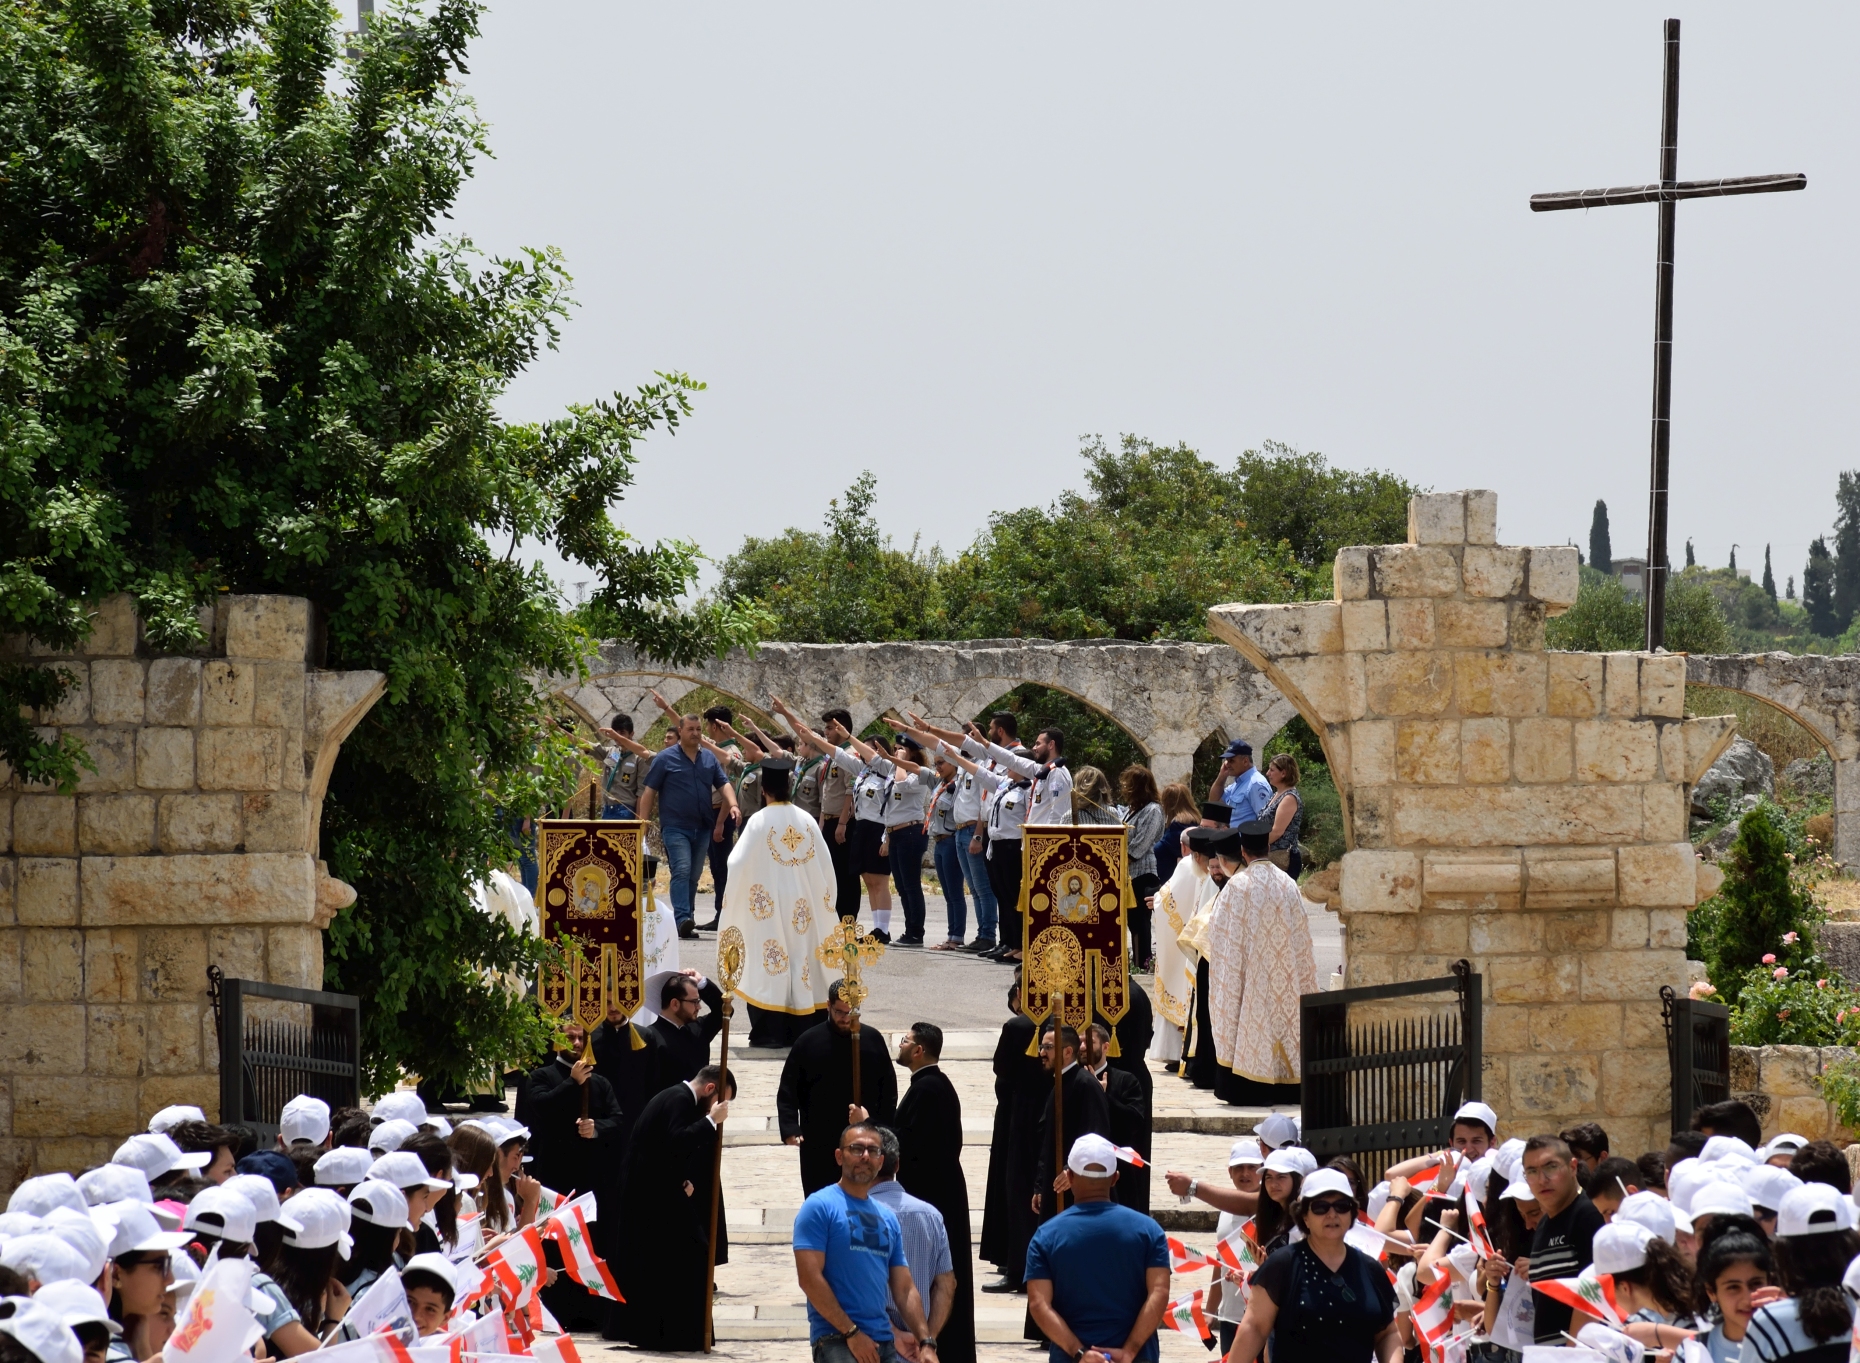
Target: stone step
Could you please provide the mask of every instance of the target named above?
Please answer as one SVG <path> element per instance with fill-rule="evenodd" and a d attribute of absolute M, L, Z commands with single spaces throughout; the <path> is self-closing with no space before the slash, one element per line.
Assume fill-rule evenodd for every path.
<path fill-rule="evenodd" d="M 744 1245 L 786 1245 L 791 1243 L 793 1221 L 798 1212 L 796 1207 L 727 1210 L 726 1221 L 730 1242 Z M 1151 1214 L 1165 1230 L 1183 1232 L 1213 1232 L 1218 1222 L 1218 1212 L 1204 1206 L 1181 1207 L 1164 1189 L 1163 1196 L 1169 1200 L 1166 1206 L 1152 1206 Z M 970 1207 L 971 1239 L 979 1244 L 984 1208 Z"/>
<path fill-rule="evenodd" d="M 1265 1109 L 1232 1108 L 1213 1113 L 1188 1109 L 1157 1109 L 1152 1116 L 1152 1133 L 1189 1133 L 1235 1137 L 1251 1134 L 1267 1113 Z M 724 1144 L 726 1148 L 780 1145 L 781 1141 L 776 1117 L 772 1114 L 748 1112 L 733 1110 L 725 1125 Z M 963 1124 L 965 1142 L 986 1145 L 992 1140 L 992 1122 L 965 1117 Z"/>

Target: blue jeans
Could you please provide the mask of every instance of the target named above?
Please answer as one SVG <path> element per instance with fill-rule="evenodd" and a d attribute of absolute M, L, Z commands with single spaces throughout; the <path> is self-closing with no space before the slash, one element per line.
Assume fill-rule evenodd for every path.
<path fill-rule="evenodd" d="M 603 806 L 601 815 L 602 819 L 612 820 L 616 819 L 631 820 L 637 817 L 633 810 L 625 804 L 608 799 Z"/>
<path fill-rule="evenodd" d="M 833 1337 L 814 1341 L 812 1345 L 812 1357 L 815 1363 L 855 1363 L 855 1356 L 843 1340 Z M 878 1350 L 879 1363 L 897 1363 L 899 1357 L 892 1340 L 874 1341 Z"/>
<path fill-rule="evenodd" d="M 888 859 L 892 878 L 904 915 L 905 935 L 918 939 L 923 938 L 926 916 L 926 907 L 921 876 L 922 862 L 928 838 L 919 823 L 891 828 L 887 833 Z"/>
<path fill-rule="evenodd" d="M 670 894 L 675 918 L 679 924 L 694 921 L 695 901 L 699 879 L 706 862 L 711 840 L 712 829 L 708 827 L 680 827 L 661 824 L 661 838 L 666 851 L 670 880 Z"/>
<path fill-rule="evenodd" d="M 983 830 L 984 843 L 982 852 L 971 853 L 968 846 L 976 829 L 959 830 L 952 841 L 956 842 L 963 876 L 976 903 L 977 940 L 995 941 L 997 929 L 997 901 L 989 878 L 986 851 L 986 834 Z"/>
<path fill-rule="evenodd" d="M 935 844 L 934 863 L 946 904 L 947 936 L 950 941 L 961 942 L 966 930 L 966 901 L 964 896 L 962 867 L 956 845 L 967 834 L 957 834 L 944 837 Z"/>

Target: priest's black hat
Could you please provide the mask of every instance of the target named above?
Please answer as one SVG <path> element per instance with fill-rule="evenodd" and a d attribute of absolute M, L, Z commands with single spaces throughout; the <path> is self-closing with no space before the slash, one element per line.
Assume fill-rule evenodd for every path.
<path fill-rule="evenodd" d="M 1225 825 L 1231 820 L 1231 809 L 1223 803 L 1205 802 L 1200 805 L 1200 817 L 1204 820 L 1213 821 Z"/>
<path fill-rule="evenodd" d="M 1205 855 L 1212 854 L 1214 840 L 1219 836 L 1218 831 L 1196 826 L 1186 830 L 1186 836 L 1189 847 L 1192 851 Z"/>
<path fill-rule="evenodd" d="M 1242 839 L 1237 829 L 1230 828 L 1221 830 L 1210 830 L 1210 854 L 1221 856 L 1231 861 L 1239 862 L 1242 845 Z"/>
<path fill-rule="evenodd" d="M 1272 821 L 1261 819 L 1241 824 L 1232 831 L 1238 835 L 1241 845 L 1248 854 L 1257 857 L 1265 855 L 1269 847 L 1272 828 Z"/>
<path fill-rule="evenodd" d="M 764 772 L 792 772 L 797 764 L 795 759 L 791 756 L 784 754 L 765 758 L 760 764 L 760 770 Z"/>

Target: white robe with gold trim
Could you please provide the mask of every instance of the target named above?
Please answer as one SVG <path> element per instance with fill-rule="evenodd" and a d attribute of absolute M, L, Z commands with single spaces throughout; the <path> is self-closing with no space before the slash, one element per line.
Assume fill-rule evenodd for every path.
<path fill-rule="evenodd" d="M 771 1011 L 807 1015 L 825 1007 L 830 980 L 814 950 L 837 923 L 832 860 L 819 826 L 807 812 L 789 803 L 769 803 L 752 815 L 743 827 L 728 861 L 728 877 L 719 926 L 719 943 L 734 931 L 743 938 L 744 962 L 738 994 L 749 1003 Z"/>
<path fill-rule="evenodd" d="M 1308 920 L 1296 881 L 1264 858 L 1250 864 L 1230 879 L 1216 900 L 1206 931 L 1210 966 L 1210 1017 L 1218 1063 L 1244 1078 L 1267 1083 L 1294 1083 L 1301 1079 L 1300 995 L 1319 990 Z"/>
<path fill-rule="evenodd" d="M 1190 854 L 1183 853 L 1169 881 L 1155 894 L 1152 918 L 1155 956 L 1155 1027 L 1149 1055 L 1166 1061 L 1180 1058 L 1183 1028 L 1187 1026 L 1195 977 L 1195 964 L 1183 951 L 1178 939 L 1199 906 L 1203 889 L 1210 881 Z"/>

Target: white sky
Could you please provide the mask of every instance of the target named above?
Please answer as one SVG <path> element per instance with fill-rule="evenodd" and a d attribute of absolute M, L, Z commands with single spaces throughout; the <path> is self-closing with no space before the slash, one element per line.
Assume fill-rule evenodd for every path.
<path fill-rule="evenodd" d="M 1854 445 L 1856 339 L 1860 8 L 1827 5 L 1295 6 L 1247 4 L 644 5 L 616 0 L 494 0 L 468 77 L 497 151 L 462 196 L 454 226 L 495 252 L 544 243 L 565 250 L 581 304 L 563 342 L 512 390 L 506 413 L 522 420 L 680 368 L 710 384 L 676 439 L 654 438 L 618 519 L 641 537 L 687 536 L 719 560 L 749 535 L 819 525 L 826 502 L 866 467 L 879 475 L 879 519 L 897 539 L 966 545 L 993 508 L 1042 503 L 1080 481 L 1079 434 L 1184 440 L 1218 463 L 1271 437 L 1436 487 L 1496 487 L 1505 541 L 1585 543 L 1594 498 L 1609 500 L 1617 556 L 1644 552 L 1656 209 L 1650 206 L 1532 215 L 1529 194 L 1657 179 L 1662 17 L 1684 19 L 1680 177 L 1806 171 L 1808 191 L 1679 206 L 1671 551 L 1756 566 L 1773 541 L 1779 586 L 1831 520 L 1836 470 L 1860 465 Z"/>

